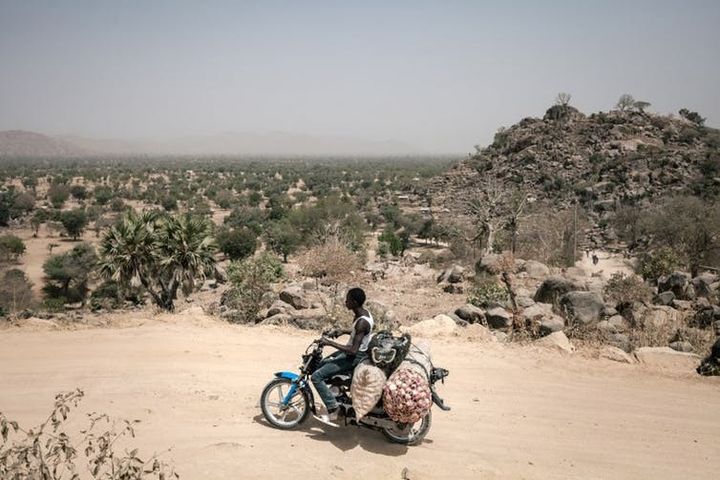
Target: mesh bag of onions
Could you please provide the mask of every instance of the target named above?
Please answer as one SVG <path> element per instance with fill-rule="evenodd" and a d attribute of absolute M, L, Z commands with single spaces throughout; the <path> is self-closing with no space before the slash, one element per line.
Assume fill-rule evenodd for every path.
<path fill-rule="evenodd" d="M 427 378 L 414 369 L 401 367 L 390 376 L 383 389 L 383 404 L 386 412 L 393 421 L 405 423 L 414 423 L 426 416 L 432 405 L 431 392 Z"/>

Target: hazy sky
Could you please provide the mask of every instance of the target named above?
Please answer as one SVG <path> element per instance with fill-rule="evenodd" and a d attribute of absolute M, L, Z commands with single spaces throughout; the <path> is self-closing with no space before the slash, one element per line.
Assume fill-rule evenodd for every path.
<path fill-rule="evenodd" d="M 52 134 L 73 134 L 100 137 L 153 137 L 240 131 L 261 133 L 275 131 L 401 141 L 425 152 L 469 152 L 476 143 L 487 143 L 500 125 L 509 125 L 526 116 L 541 116 L 559 91 L 571 92 L 575 105 L 584 111 L 608 110 L 625 91 L 652 103 L 656 112 L 675 112 L 683 106 L 701 112 L 712 126 L 720 123 L 720 0 L 532 1 L 278 1 L 0 0 L 0 129 L 26 129 Z"/>

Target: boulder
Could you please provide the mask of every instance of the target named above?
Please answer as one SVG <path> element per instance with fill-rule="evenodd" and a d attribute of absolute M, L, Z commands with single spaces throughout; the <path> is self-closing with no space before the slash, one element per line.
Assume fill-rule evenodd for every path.
<path fill-rule="evenodd" d="M 265 312 L 265 317 L 268 317 L 276 315 L 280 313 L 287 313 L 291 310 L 295 310 L 291 305 L 281 300 L 276 300 L 268 309 L 266 313 Z"/>
<path fill-rule="evenodd" d="M 291 315 L 283 313 L 279 313 L 262 320 L 261 324 L 266 325 L 284 325 L 289 324 L 293 317 Z"/>
<path fill-rule="evenodd" d="M 454 284 L 461 283 L 464 279 L 465 269 L 458 265 L 454 265 L 447 269 L 440 274 L 437 278 L 437 283 L 447 283 Z"/>
<path fill-rule="evenodd" d="M 279 297 L 282 301 L 290 305 L 296 309 L 300 310 L 310 308 L 310 303 L 305 296 L 305 292 L 300 288 L 296 287 L 287 287 L 280 292 Z"/>
<path fill-rule="evenodd" d="M 450 270 L 447 277 L 447 282 L 453 284 L 459 283 L 463 282 L 465 269 L 462 266 L 454 265 Z"/>
<path fill-rule="evenodd" d="M 679 312 L 671 307 L 663 306 L 653 306 L 645 312 L 643 319 L 643 325 L 651 325 L 655 327 L 660 327 L 669 324 L 676 323 L 679 318 Z"/>
<path fill-rule="evenodd" d="M 447 293 L 454 294 L 463 294 L 464 290 L 463 285 L 455 283 L 448 283 L 443 287 L 443 291 Z"/>
<path fill-rule="evenodd" d="M 589 324 L 599 321 L 604 309 L 604 302 L 602 297 L 598 292 L 572 291 L 561 296 L 560 301 L 560 308 L 568 315 L 568 320 L 583 324 Z"/>
<path fill-rule="evenodd" d="M 714 322 L 720 319 L 720 306 L 710 306 L 698 310 L 695 314 L 692 320 L 692 324 L 697 327 L 702 328 L 706 328 L 711 327 Z"/>
<path fill-rule="evenodd" d="M 468 324 L 467 327 L 462 330 L 463 335 L 465 335 L 467 339 L 474 341 L 488 342 L 489 341 L 495 341 L 498 339 L 493 334 L 491 330 L 484 326 L 480 324 L 476 323 L 477 324 Z"/>
<path fill-rule="evenodd" d="M 507 333 L 500 330 L 491 330 L 492 334 L 499 343 L 506 343 L 509 341 L 509 337 Z"/>
<path fill-rule="evenodd" d="M 691 343 L 687 341 L 674 341 L 669 344 L 669 347 L 676 351 L 683 352 L 693 352 L 693 347 Z"/>
<path fill-rule="evenodd" d="M 688 300 L 677 300 L 677 299 L 672 302 L 671 307 L 677 310 L 685 311 L 689 310 L 693 310 L 693 302 Z"/>
<path fill-rule="evenodd" d="M 675 299 L 675 294 L 671 291 L 667 291 L 657 294 L 652 302 L 656 304 L 668 306 L 672 304 Z"/>
<path fill-rule="evenodd" d="M 648 308 L 644 303 L 640 302 L 633 302 L 630 304 L 626 304 L 622 306 L 621 310 L 621 314 L 626 321 L 632 326 L 636 326 L 641 325 L 644 316 L 648 309 Z"/>
<path fill-rule="evenodd" d="M 402 328 L 402 330 L 415 336 L 422 337 L 444 336 L 453 334 L 458 331 L 458 327 L 452 318 L 443 314 L 439 314 L 431 319 L 425 320 L 408 327 Z"/>
<path fill-rule="evenodd" d="M 467 304 L 462 306 L 455 310 L 454 314 L 471 324 L 477 323 L 481 323 L 481 324 L 485 322 L 485 311 L 482 309 L 471 304 Z"/>
<path fill-rule="evenodd" d="M 607 333 L 605 336 L 606 343 L 610 345 L 620 349 L 626 352 L 631 352 L 631 344 L 629 336 L 623 333 Z"/>
<path fill-rule="evenodd" d="M 625 321 L 623 317 L 619 315 L 612 315 L 607 321 L 609 326 L 613 328 L 617 332 L 622 332 L 626 330 L 627 326 Z"/>
<path fill-rule="evenodd" d="M 532 306 L 536 303 L 531 297 L 527 296 L 519 296 L 516 298 L 516 302 L 519 308 L 527 308 Z"/>
<path fill-rule="evenodd" d="M 534 300 L 537 302 L 553 304 L 557 302 L 561 296 L 571 291 L 577 291 L 586 289 L 582 284 L 574 280 L 559 276 L 554 276 L 545 279 L 534 295 Z"/>
<path fill-rule="evenodd" d="M 621 349 L 613 346 L 606 346 L 608 345 L 602 347 L 599 353 L 600 357 L 617 362 L 624 363 L 632 364 L 636 362 L 634 358 L 627 353 Z"/>
<path fill-rule="evenodd" d="M 525 308 L 521 314 L 522 317 L 532 320 L 533 319 L 546 316 L 553 315 L 553 310 L 552 305 L 543 303 L 537 303 L 527 308 Z"/>
<path fill-rule="evenodd" d="M 716 290 L 713 286 L 717 280 L 717 276 L 710 273 L 704 273 L 692 279 L 691 282 L 694 288 L 696 296 L 706 298 L 711 297 L 715 294 Z"/>
<path fill-rule="evenodd" d="M 537 279 L 544 278 L 550 275 L 550 269 L 544 264 L 533 260 L 525 261 L 522 267 L 523 269 L 528 275 L 531 278 Z"/>
<path fill-rule="evenodd" d="M 674 272 L 669 275 L 658 278 L 658 291 L 662 293 L 670 290 L 675 296 L 675 298 L 683 300 L 692 300 L 694 296 L 694 287 L 692 292 L 689 292 L 690 282 L 689 275 L 683 272 Z"/>
<path fill-rule="evenodd" d="M 497 274 L 501 272 L 502 268 L 502 264 L 503 256 L 499 254 L 488 254 L 478 261 L 475 266 L 476 273 L 481 274 L 479 273 Z"/>
<path fill-rule="evenodd" d="M 563 318 L 555 314 L 549 316 L 543 317 L 540 321 L 539 333 L 542 335 L 548 335 L 563 330 L 565 326 L 565 322 Z"/>
<path fill-rule="evenodd" d="M 314 330 L 318 331 L 324 328 L 328 322 L 324 318 L 320 317 L 292 317 L 289 322 L 292 325 L 300 329 L 307 330 Z"/>
<path fill-rule="evenodd" d="M 231 323 L 244 324 L 255 323 L 255 319 L 251 319 L 242 314 L 239 310 L 235 309 L 228 308 L 220 313 L 220 318 Z"/>
<path fill-rule="evenodd" d="M 556 331 L 533 342 L 536 345 L 546 348 L 553 349 L 566 353 L 571 353 L 576 349 L 570 342 L 566 335 L 561 331 Z"/>
<path fill-rule="evenodd" d="M 488 326 L 493 329 L 505 329 L 509 328 L 512 324 L 513 318 L 512 314 L 503 308 L 499 307 L 496 307 L 489 310 L 485 313 L 485 316 Z"/>
<path fill-rule="evenodd" d="M 635 356 L 641 363 L 654 366 L 661 367 L 665 369 L 673 369 L 687 371 L 694 371 L 700 362 L 700 357 L 691 353 L 679 352 L 669 347 L 642 347 L 637 349 L 633 352 Z"/>

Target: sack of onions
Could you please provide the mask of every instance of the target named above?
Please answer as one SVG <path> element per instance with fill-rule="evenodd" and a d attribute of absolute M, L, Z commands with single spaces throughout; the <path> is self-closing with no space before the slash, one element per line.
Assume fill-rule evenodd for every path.
<path fill-rule="evenodd" d="M 432 398 L 428 380 L 421 374 L 413 369 L 400 367 L 390 377 L 383 388 L 383 404 L 386 412 L 391 419 L 397 422 L 408 423 L 414 423 L 426 416 L 432 405 Z"/>
<path fill-rule="evenodd" d="M 359 419 L 363 417 L 373 409 L 381 397 L 383 392 L 383 387 L 386 381 L 386 375 L 381 369 L 368 362 L 362 362 L 354 370 L 351 387 L 352 404 L 356 414 L 356 418 Z"/>

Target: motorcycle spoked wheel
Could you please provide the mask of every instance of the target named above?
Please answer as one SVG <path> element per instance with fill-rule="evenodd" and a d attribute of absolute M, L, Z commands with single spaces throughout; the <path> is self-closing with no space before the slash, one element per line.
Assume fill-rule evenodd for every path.
<path fill-rule="evenodd" d="M 290 389 L 292 381 L 285 378 L 276 378 L 269 382 L 263 390 L 260 399 L 260 404 L 263 415 L 268 422 L 276 428 L 287 430 L 292 429 L 296 427 L 307 419 L 310 413 L 309 402 L 304 391 L 298 389 L 286 407 L 282 405 L 282 400 Z"/>
<path fill-rule="evenodd" d="M 389 441 L 396 443 L 411 446 L 416 445 L 422 442 L 431 427 L 432 415 L 430 410 L 427 415 L 417 422 L 404 428 L 397 427 L 389 428 L 383 428 L 382 432 Z"/>

